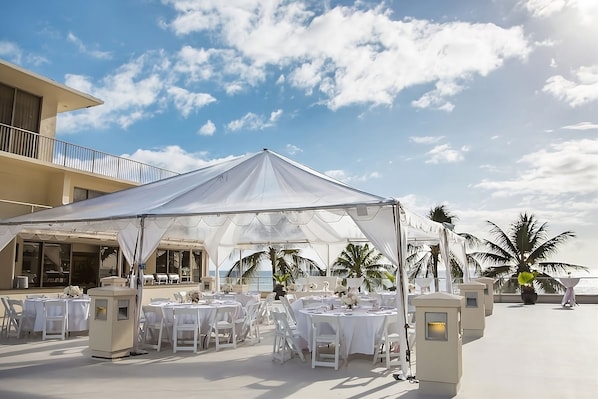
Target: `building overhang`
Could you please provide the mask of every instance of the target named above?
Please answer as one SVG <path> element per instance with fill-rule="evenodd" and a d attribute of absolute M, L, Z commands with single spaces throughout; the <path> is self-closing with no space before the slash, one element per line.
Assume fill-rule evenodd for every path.
<path fill-rule="evenodd" d="M 46 100 L 55 100 L 57 105 L 57 113 L 92 107 L 103 104 L 103 101 L 92 96 L 71 88 L 47 78 L 0 59 L 0 82 L 35 95 L 42 97 Z"/>

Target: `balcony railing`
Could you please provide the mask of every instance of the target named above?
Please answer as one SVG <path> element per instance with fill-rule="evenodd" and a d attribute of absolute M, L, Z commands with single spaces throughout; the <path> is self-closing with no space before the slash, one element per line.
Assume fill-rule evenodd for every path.
<path fill-rule="evenodd" d="M 149 165 L 133 160 L 112 155 L 51 138 L 42 136 L 36 133 L 0 123 L 0 151 L 6 152 L 31 158 L 61 166 L 117 179 L 143 184 L 167 178 L 179 174 L 168 170 Z"/>

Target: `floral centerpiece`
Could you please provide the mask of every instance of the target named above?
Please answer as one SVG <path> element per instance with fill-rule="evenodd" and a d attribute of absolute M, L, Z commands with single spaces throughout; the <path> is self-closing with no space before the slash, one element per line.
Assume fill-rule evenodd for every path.
<path fill-rule="evenodd" d="M 340 297 L 348 293 L 347 288 L 343 285 L 337 285 L 335 288 L 334 293 Z"/>
<path fill-rule="evenodd" d="M 221 286 L 221 290 L 226 293 L 231 293 L 229 292 L 233 291 L 233 287 L 232 284 L 228 283 L 226 283 Z"/>
<path fill-rule="evenodd" d="M 186 293 L 185 301 L 187 302 L 198 303 L 201 298 L 202 300 L 203 295 L 200 291 L 196 290 L 193 290 Z"/>
<path fill-rule="evenodd" d="M 359 297 L 357 293 L 353 292 L 349 292 L 346 294 L 341 296 L 341 301 L 350 309 L 351 309 L 356 305 L 359 303 Z"/>
<path fill-rule="evenodd" d="M 313 282 L 310 282 L 309 285 L 309 289 L 311 290 L 315 290 L 317 288 L 317 284 Z"/>
<path fill-rule="evenodd" d="M 83 294 L 83 290 L 78 286 L 74 286 L 70 285 L 66 287 L 65 287 L 63 292 L 65 296 L 70 297 L 79 297 Z"/>

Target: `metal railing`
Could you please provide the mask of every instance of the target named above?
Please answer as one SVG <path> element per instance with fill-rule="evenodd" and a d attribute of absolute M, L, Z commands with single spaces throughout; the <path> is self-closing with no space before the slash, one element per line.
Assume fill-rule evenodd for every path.
<path fill-rule="evenodd" d="M 176 175 L 179 173 L 146 164 L 130 159 L 116 156 L 59 140 L 43 136 L 37 133 L 0 123 L 0 151 L 6 152 L 73 169 L 96 174 L 112 178 L 144 184 Z"/>

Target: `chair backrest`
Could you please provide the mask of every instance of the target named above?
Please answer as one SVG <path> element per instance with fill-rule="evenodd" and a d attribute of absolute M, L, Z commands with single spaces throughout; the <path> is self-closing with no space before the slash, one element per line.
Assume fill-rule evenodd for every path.
<path fill-rule="evenodd" d="M 67 300 L 49 300 L 44 301 L 43 305 L 44 317 L 67 317 Z"/>
<path fill-rule="evenodd" d="M 280 333 L 282 333 L 286 335 L 292 335 L 291 332 L 291 328 L 288 322 L 288 318 L 287 313 L 274 310 L 270 313 L 273 315 L 275 326 L 276 331 Z"/>
<path fill-rule="evenodd" d="M 253 322 L 257 320 L 259 316 L 260 306 L 261 308 L 261 302 L 253 301 L 248 302 L 248 303 L 245 308 L 246 312 L 246 318 L 251 322 Z"/>
<path fill-rule="evenodd" d="M 293 324 L 297 323 L 294 311 L 290 303 L 286 297 L 287 296 L 283 296 L 279 298 L 286 312 L 288 317 Z"/>
<path fill-rule="evenodd" d="M 176 292 L 174 293 L 173 294 L 174 298 L 177 302 L 182 303 L 184 302 L 184 298 L 180 293 Z"/>
<path fill-rule="evenodd" d="M 225 322 L 232 323 L 236 320 L 236 316 L 238 309 L 236 306 L 219 306 L 215 314 L 215 321 L 218 322 L 224 321 Z"/>
<path fill-rule="evenodd" d="M 186 326 L 195 326 L 199 327 L 200 321 L 199 310 L 198 308 L 181 306 L 177 306 L 173 308 L 173 324 L 178 327 L 185 325 Z"/>
<path fill-rule="evenodd" d="M 11 317 L 16 317 L 22 314 L 24 308 L 23 301 L 21 300 L 8 298 L 7 301 L 11 315 Z"/>
<path fill-rule="evenodd" d="M 340 334 L 340 315 L 320 314 L 311 314 L 311 320 L 313 333 L 316 338 L 322 335 L 330 335 L 331 333 L 330 329 L 332 329 L 332 333 L 338 337 Z"/>
<path fill-rule="evenodd" d="M 142 308 L 143 316 L 147 324 L 155 325 L 159 325 L 162 320 L 162 312 L 161 307 L 157 306 L 149 305 L 143 305 Z"/>

